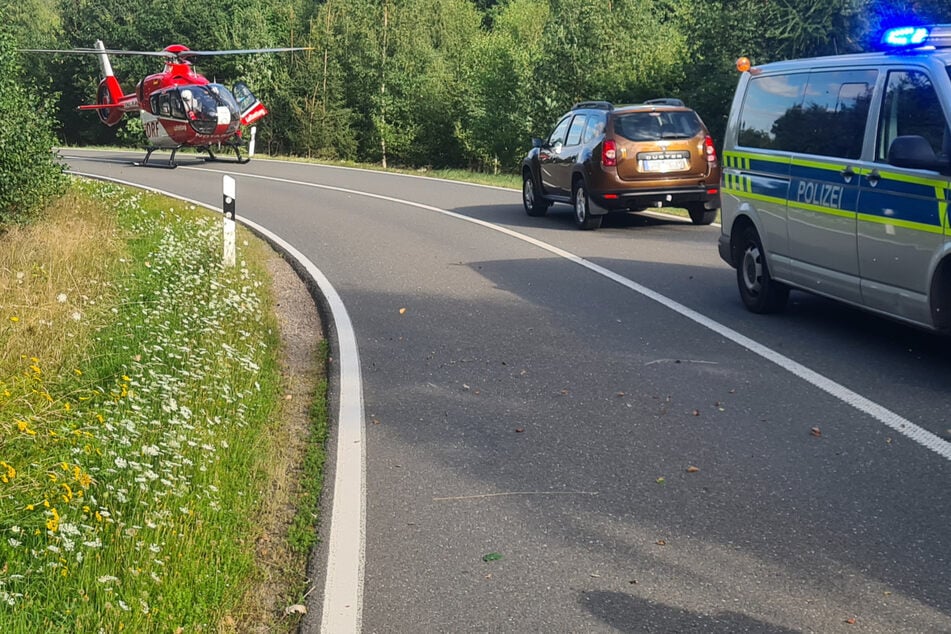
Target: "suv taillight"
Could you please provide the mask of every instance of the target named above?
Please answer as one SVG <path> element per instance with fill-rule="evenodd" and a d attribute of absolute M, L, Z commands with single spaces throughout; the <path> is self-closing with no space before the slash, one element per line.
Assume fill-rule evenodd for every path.
<path fill-rule="evenodd" d="M 617 155 L 616 142 L 612 139 L 605 139 L 602 145 L 602 155 L 601 160 L 603 166 L 611 167 L 617 165 Z"/>
<path fill-rule="evenodd" d="M 712 163 L 717 161 L 717 156 L 712 137 L 706 136 L 704 140 L 704 151 L 707 162 Z"/>

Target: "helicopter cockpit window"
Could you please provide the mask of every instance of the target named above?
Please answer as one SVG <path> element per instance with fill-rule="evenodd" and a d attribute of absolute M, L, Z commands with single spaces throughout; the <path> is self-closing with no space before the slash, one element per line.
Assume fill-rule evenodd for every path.
<path fill-rule="evenodd" d="M 252 108 L 257 100 L 257 99 L 244 82 L 237 82 L 234 87 L 234 95 L 239 105 L 239 112 L 244 113 Z"/>
<path fill-rule="evenodd" d="M 167 93 L 159 93 L 151 95 L 151 110 L 155 115 L 169 117 L 171 114 L 170 95 Z"/>
<path fill-rule="evenodd" d="M 227 106 L 233 115 L 239 115 L 240 111 L 235 97 L 228 88 L 220 84 L 212 83 L 207 86 L 219 99 L 222 103 L 222 104 Z"/>
<path fill-rule="evenodd" d="M 206 86 L 187 86 L 179 89 L 184 116 L 195 130 L 203 134 L 212 134 L 218 124 L 218 100 L 212 91 Z"/>

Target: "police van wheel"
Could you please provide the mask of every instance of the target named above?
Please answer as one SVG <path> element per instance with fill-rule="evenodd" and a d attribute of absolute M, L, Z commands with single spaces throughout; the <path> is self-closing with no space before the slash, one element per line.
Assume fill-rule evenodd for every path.
<path fill-rule="evenodd" d="M 710 210 L 705 207 L 703 203 L 693 204 L 686 207 L 692 223 L 696 225 L 709 225 L 715 221 L 718 211 L 717 209 Z"/>
<path fill-rule="evenodd" d="M 736 268 L 739 291 L 743 302 L 749 311 L 756 313 L 767 313 L 781 311 L 788 300 L 789 288 L 783 284 L 773 280 L 770 276 L 765 254 L 758 234 L 754 227 L 747 227 L 741 234 L 739 257 Z"/>

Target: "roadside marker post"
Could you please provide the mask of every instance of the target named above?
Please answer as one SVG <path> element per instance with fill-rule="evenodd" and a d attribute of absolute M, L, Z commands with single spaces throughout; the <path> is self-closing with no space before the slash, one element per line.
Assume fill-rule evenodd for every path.
<path fill-rule="evenodd" d="M 234 178 L 226 175 L 223 178 L 223 210 L 224 214 L 223 237 L 223 264 L 226 268 L 235 266 L 236 260 L 236 224 L 235 219 L 236 197 L 236 184 Z"/>

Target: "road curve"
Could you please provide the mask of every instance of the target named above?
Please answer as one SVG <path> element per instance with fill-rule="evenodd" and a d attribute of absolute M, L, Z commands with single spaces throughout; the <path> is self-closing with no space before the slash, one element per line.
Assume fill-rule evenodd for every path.
<path fill-rule="evenodd" d="M 575 232 L 566 207 L 538 220 L 524 216 L 516 192 L 373 172 L 260 160 L 243 166 L 195 163 L 173 171 L 133 168 L 124 153 L 63 150 L 72 168 L 168 191 L 218 208 L 222 172 L 238 180 L 238 215 L 267 230 L 313 265 L 324 291 L 336 295 L 352 321 L 363 386 L 359 448 L 365 471 L 365 542 L 348 542 L 365 554 L 363 573 L 353 568 L 359 598 L 314 602 L 306 630 L 384 632 L 636 632 L 951 631 L 948 363 L 948 341 L 809 296 L 794 294 L 789 312 L 775 317 L 749 316 L 738 302 L 733 274 L 716 256 L 715 229 L 646 215 L 613 217 L 597 232 Z M 356 495 L 336 490 L 334 507 Z M 333 592 L 352 582 L 331 582 Z"/>

